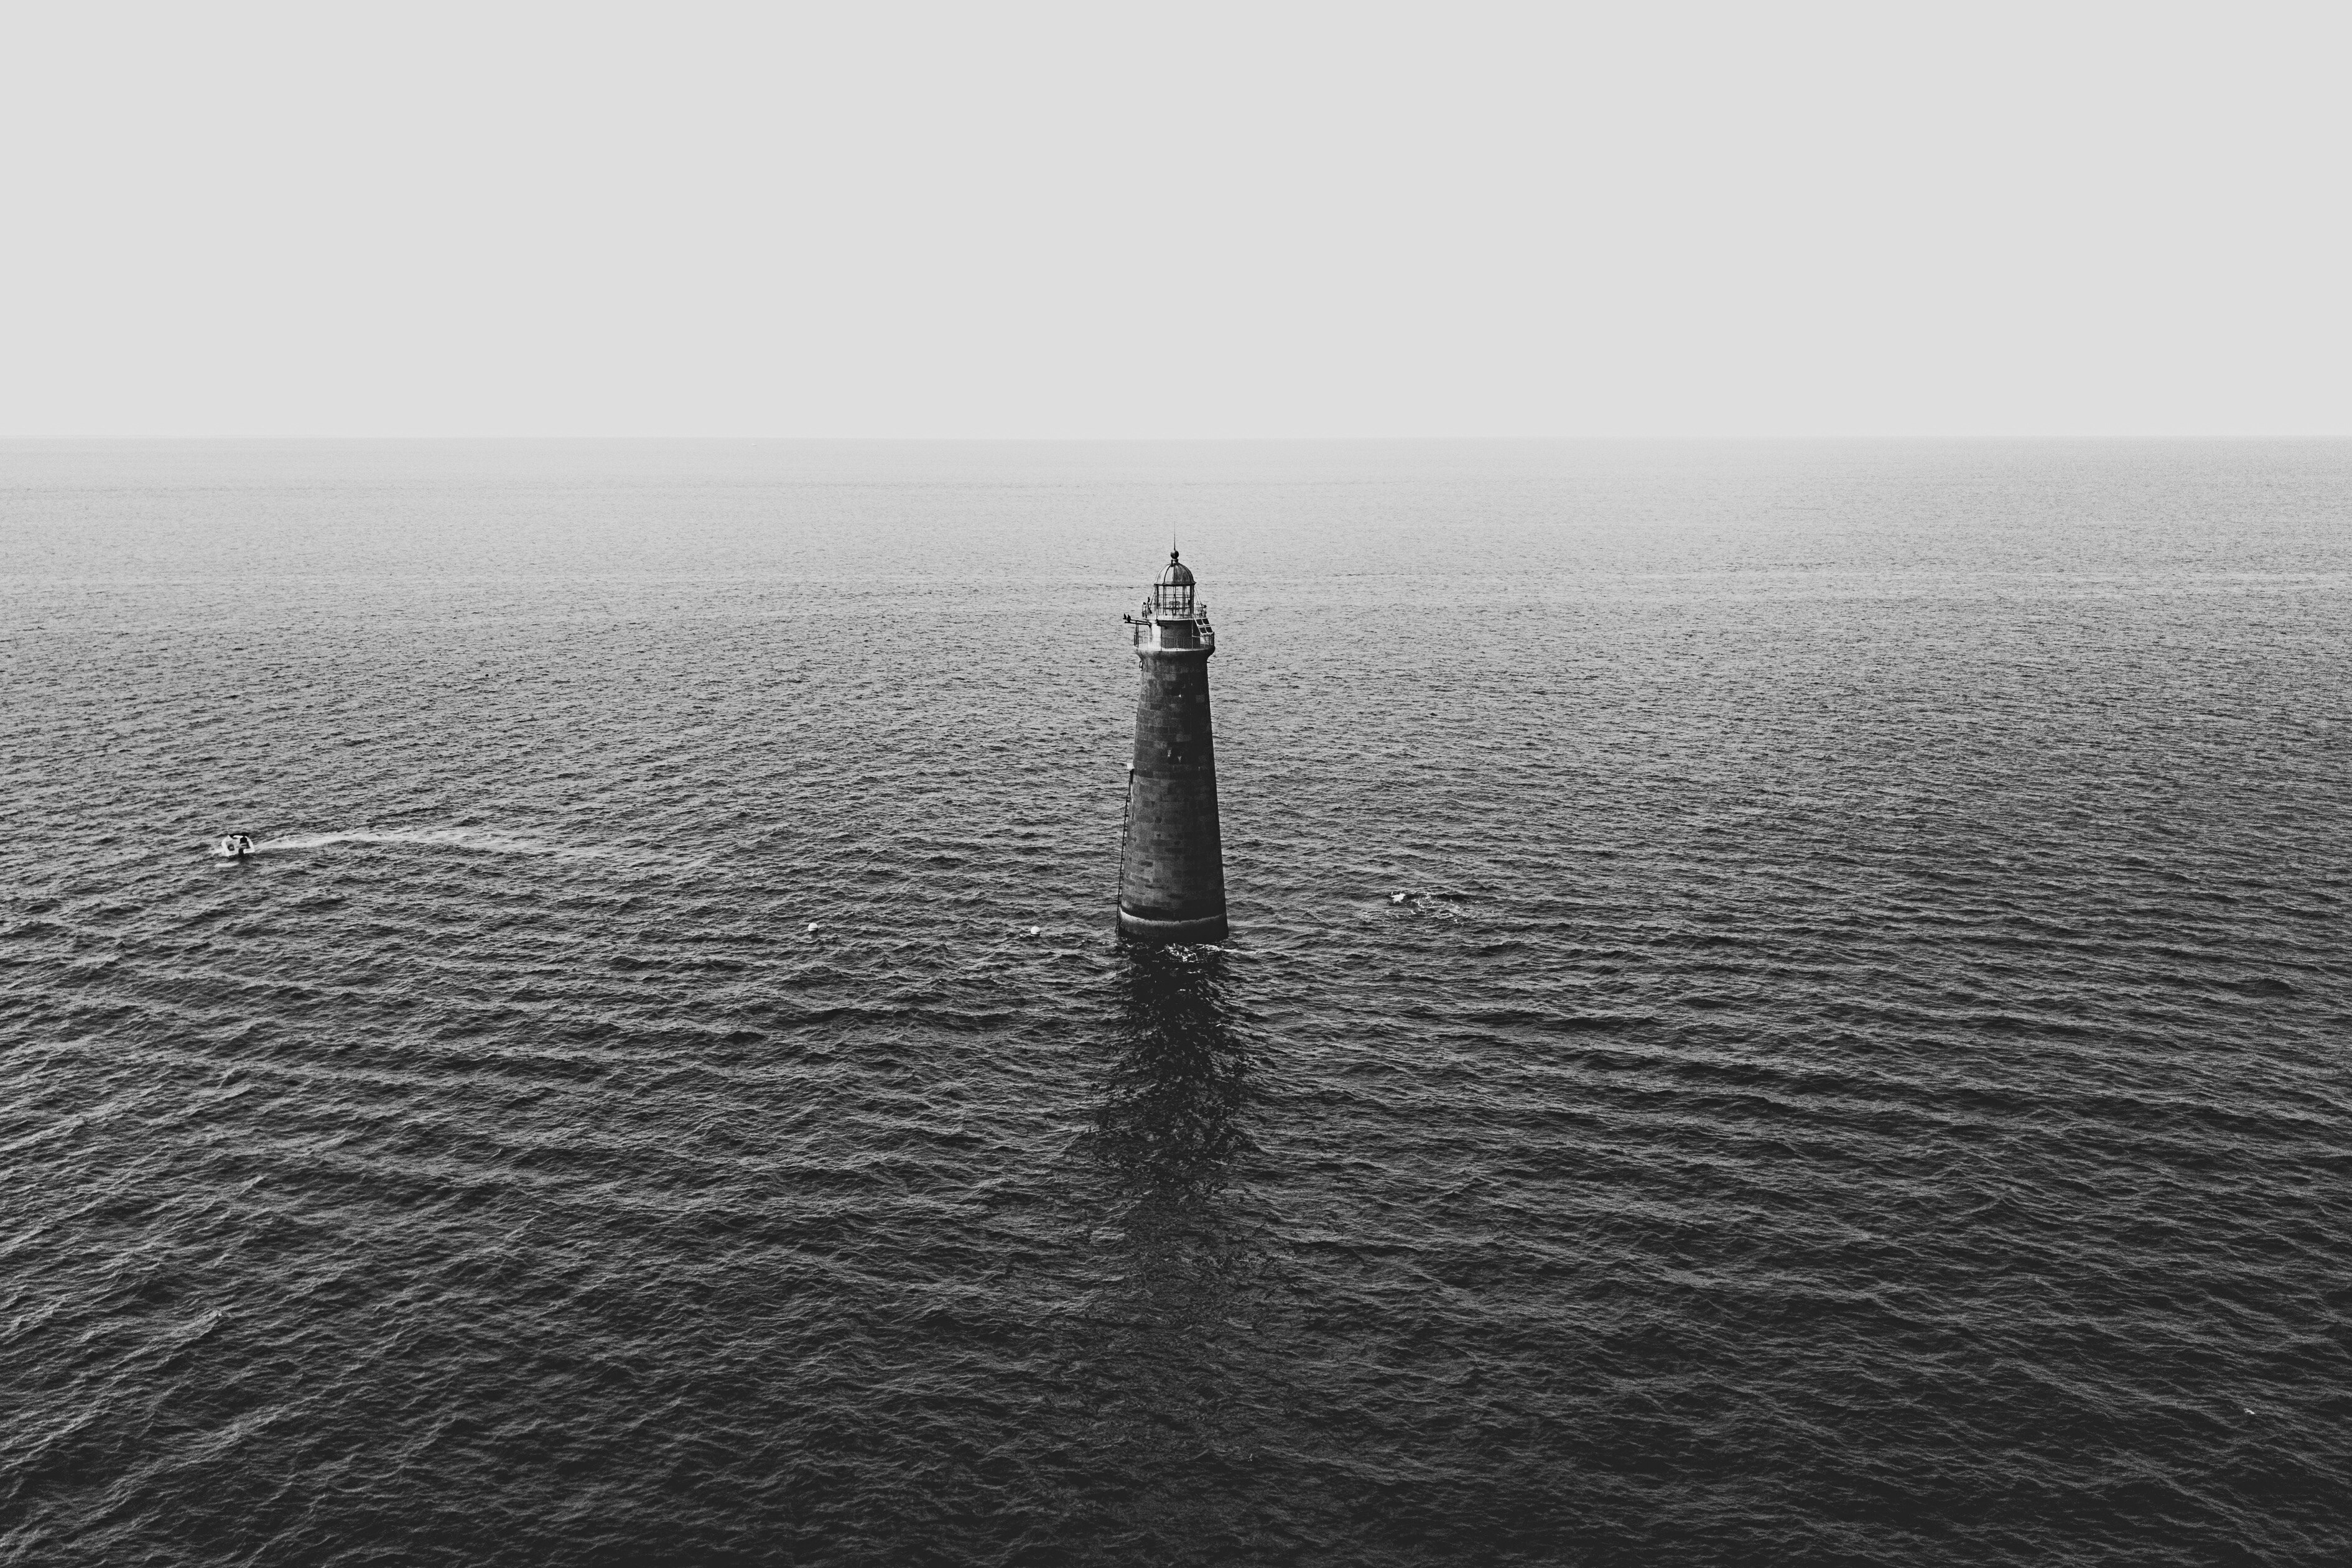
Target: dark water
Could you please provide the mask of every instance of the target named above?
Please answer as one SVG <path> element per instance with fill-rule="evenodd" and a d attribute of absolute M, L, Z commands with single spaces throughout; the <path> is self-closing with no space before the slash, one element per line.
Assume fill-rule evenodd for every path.
<path fill-rule="evenodd" d="M 979 1563 L 2333 1563 L 2352 1560 L 2352 1166 L 2345 908 L 2352 885 L 2352 446 L 16 446 L 0 448 L 0 802 L 13 825 L 0 936 L 0 1561 L 12 1564 Z M 1128 955 L 1108 936 L 1135 667 L 1118 626 L 1175 531 L 1218 620 L 1214 687 L 1235 938 L 1223 951 Z M 207 836 L 244 827 L 264 848 L 244 866 L 205 859 Z"/>

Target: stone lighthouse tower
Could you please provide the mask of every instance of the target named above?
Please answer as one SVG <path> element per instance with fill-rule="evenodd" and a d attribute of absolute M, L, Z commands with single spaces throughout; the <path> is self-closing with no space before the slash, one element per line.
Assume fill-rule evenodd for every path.
<path fill-rule="evenodd" d="M 1121 935 L 1142 941 L 1183 943 L 1221 942 L 1228 936 L 1207 670 L 1215 640 L 1192 572 L 1172 550 L 1139 614 L 1126 617 L 1141 667 L 1141 683 L 1129 786 L 1117 922 Z"/>

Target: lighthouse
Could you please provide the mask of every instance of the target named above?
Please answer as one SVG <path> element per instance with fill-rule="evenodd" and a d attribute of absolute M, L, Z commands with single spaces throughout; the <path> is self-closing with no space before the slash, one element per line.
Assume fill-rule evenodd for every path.
<path fill-rule="evenodd" d="M 1228 936 L 1207 668 L 1215 641 L 1192 571 L 1173 549 L 1139 614 L 1125 617 L 1140 665 L 1140 687 L 1128 793 L 1118 896 L 1118 928 L 1127 938 L 1157 943 L 1219 943 Z"/>

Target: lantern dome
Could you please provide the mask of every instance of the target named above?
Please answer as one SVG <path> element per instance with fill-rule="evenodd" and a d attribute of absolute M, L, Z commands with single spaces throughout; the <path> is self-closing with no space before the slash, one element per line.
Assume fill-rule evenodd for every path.
<path fill-rule="evenodd" d="M 1193 572 L 1178 559 L 1178 551 L 1171 549 L 1168 563 L 1156 579 L 1149 603 L 1149 613 L 1155 616 L 1193 616 L 1199 613 Z"/>

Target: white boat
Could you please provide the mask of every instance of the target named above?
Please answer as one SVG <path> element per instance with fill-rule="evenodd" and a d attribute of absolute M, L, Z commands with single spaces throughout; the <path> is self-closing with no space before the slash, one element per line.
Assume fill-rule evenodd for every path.
<path fill-rule="evenodd" d="M 234 833 L 224 836 L 218 842 L 216 852 L 220 857 L 241 860 L 254 852 L 254 842 L 250 835 L 243 833 Z"/>

